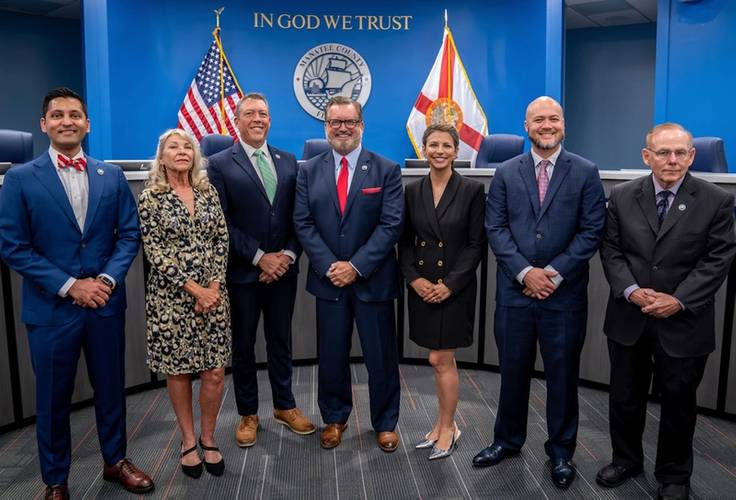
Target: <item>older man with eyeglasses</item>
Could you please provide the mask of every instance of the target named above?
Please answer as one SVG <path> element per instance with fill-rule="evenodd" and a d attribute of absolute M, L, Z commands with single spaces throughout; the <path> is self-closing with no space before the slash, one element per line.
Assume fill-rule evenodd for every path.
<path fill-rule="evenodd" d="M 318 401 L 322 417 L 326 425 L 321 434 L 321 446 L 328 450 L 339 445 L 353 407 L 349 359 L 353 324 L 356 324 L 369 377 L 371 423 L 375 431 L 379 448 L 387 452 L 396 451 L 399 442 L 395 429 L 398 420 L 400 393 L 394 300 L 399 294 L 399 272 L 394 247 L 401 235 L 404 205 L 400 165 L 363 148 L 361 142 L 364 127 L 361 104 L 345 97 L 334 97 L 326 105 L 325 131 L 331 149 L 305 163 L 298 172 L 294 218 L 297 236 L 310 261 L 307 291 L 316 296 L 316 307 L 319 330 L 319 356 Z"/>
<path fill-rule="evenodd" d="M 611 289 L 604 326 L 611 364 L 610 387 L 610 428 L 613 452 L 612 461 L 598 472 L 596 481 L 604 487 L 616 487 L 643 471 L 642 435 L 645 425 L 647 398 L 653 374 L 660 393 L 661 413 L 654 475 L 659 483 L 658 498 L 687 499 L 693 466 L 692 444 L 696 420 L 696 391 L 702 379 L 708 355 L 715 349 L 714 297 L 726 277 L 736 250 L 734 238 L 733 196 L 715 185 L 687 173 L 695 155 L 691 134 L 678 124 L 666 123 L 654 127 L 647 135 L 641 157 L 653 174 L 615 186 L 610 195 L 606 230 L 601 250 L 602 263 Z"/>

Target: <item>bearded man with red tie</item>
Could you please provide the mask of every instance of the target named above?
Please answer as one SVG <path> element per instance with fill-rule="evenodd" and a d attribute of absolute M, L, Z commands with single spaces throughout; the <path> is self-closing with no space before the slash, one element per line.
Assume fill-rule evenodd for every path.
<path fill-rule="evenodd" d="M 319 329 L 319 353 L 318 404 L 326 426 L 321 433 L 321 446 L 327 450 L 339 445 L 352 409 L 352 400 L 349 358 L 353 325 L 355 321 L 369 377 L 370 413 L 379 448 L 387 452 L 394 452 L 399 444 L 395 428 L 398 419 L 400 394 L 394 299 L 399 295 L 399 271 L 394 247 L 401 233 L 404 207 L 400 165 L 362 148 L 361 142 L 363 129 L 362 108 L 358 102 L 339 96 L 328 101 L 325 110 L 325 131 L 331 149 L 305 163 L 298 172 L 294 216 L 296 234 L 310 261 L 306 290 L 317 297 L 317 318 Z"/>
<path fill-rule="evenodd" d="M 140 235 L 135 201 L 121 169 L 84 155 L 81 144 L 89 129 L 87 110 L 81 97 L 69 88 L 58 88 L 45 95 L 40 126 L 50 139 L 50 150 L 29 163 L 12 168 L 6 173 L 0 196 L 0 254 L 7 265 L 23 277 L 22 320 L 26 325 L 36 382 L 37 436 L 46 499 L 63 499 L 69 496 L 67 482 L 71 457 L 70 410 L 78 359 L 83 349 L 94 396 L 97 429 L 104 461 L 103 478 L 120 484 L 132 493 L 146 493 L 154 488 L 152 480 L 126 457 L 125 393 L 124 388 L 124 316 L 126 305 L 125 276 L 138 251 Z"/>

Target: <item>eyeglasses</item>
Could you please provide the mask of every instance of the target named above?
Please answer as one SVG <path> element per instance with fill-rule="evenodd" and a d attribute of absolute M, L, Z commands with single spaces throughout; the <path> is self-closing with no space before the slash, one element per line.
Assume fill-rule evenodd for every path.
<path fill-rule="evenodd" d="M 346 120 L 334 119 L 324 121 L 328 126 L 334 129 L 339 129 L 343 124 L 348 129 L 354 129 L 357 125 L 361 123 L 361 120 L 350 119 Z"/>
<path fill-rule="evenodd" d="M 658 160 L 666 160 L 670 158 L 673 153 L 678 161 L 684 161 L 691 154 L 692 148 L 688 149 L 684 149 L 670 150 L 668 149 L 654 150 L 650 148 L 645 148 L 653 153 Z"/>

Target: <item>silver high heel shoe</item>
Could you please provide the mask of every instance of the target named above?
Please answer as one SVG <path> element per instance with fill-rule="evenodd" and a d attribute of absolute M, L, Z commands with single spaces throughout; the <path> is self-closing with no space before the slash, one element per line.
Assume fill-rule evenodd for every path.
<path fill-rule="evenodd" d="M 448 457 L 454 452 L 457 447 L 457 442 L 461 436 L 461 432 L 455 423 L 455 429 L 452 440 L 448 449 L 441 449 L 433 445 L 431 453 L 428 458 L 430 460 L 440 459 Z"/>
<path fill-rule="evenodd" d="M 415 448 L 416 449 L 426 449 L 433 448 L 437 440 L 435 440 L 429 439 L 429 435 L 431 434 L 431 431 L 424 436 L 424 439 L 416 443 Z"/>

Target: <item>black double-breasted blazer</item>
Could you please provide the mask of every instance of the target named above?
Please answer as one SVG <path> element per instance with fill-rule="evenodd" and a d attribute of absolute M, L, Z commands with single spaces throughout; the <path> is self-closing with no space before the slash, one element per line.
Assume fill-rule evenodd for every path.
<path fill-rule="evenodd" d="M 481 183 L 466 178 L 454 171 L 436 208 L 434 204 L 431 181 L 429 175 L 408 185 L 405 194 L 405 227 L 399 246 L 400 265 L 407 284 L 421 277 L 435 283 L 444 283 L 452 292 L 451 296 L 440 304 L 426 304 L 409 285 L 408 298 L 410 337 L 420 345 L 433 349 L 464 347 L 472 345 L 477 286 L 476 271 L 486 247 L 484 228 L 484 214 L 485 194 Z"/>

